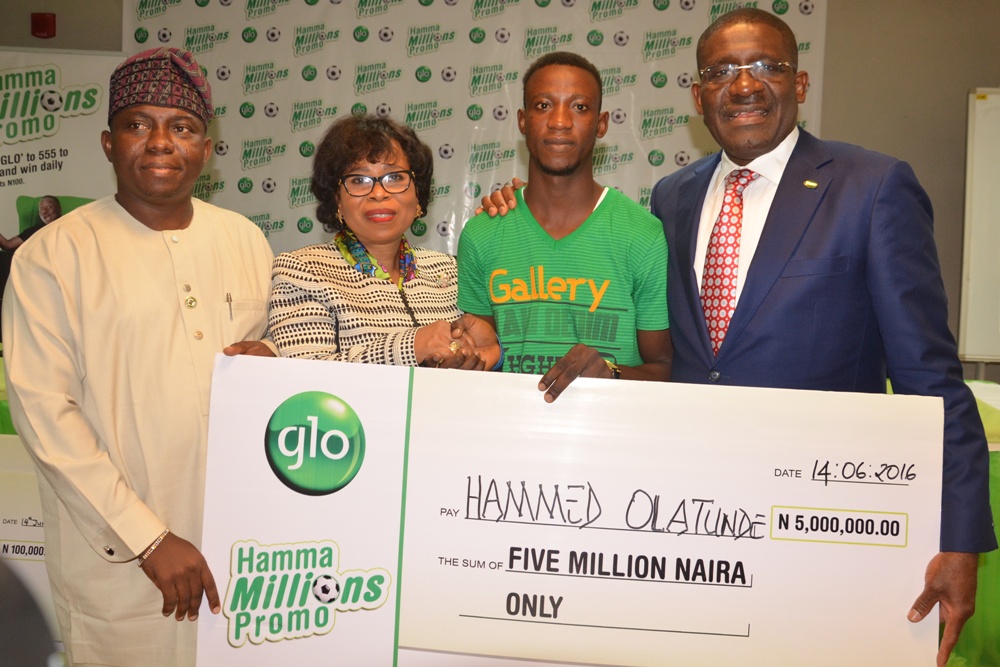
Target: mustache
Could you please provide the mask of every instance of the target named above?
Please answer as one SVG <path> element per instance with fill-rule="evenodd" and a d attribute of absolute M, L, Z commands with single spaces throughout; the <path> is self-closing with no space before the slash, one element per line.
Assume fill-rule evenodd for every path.
<path fill-rule="evenodd" d="M 773 109 L 773 104 L 771 100 L 758 93 L 745 97 L 741 98 L 737 101 L 731 101 L 720 108 L 721 112 L 726 115 L 733 115 L 737 113 L 749 111 L 763 111 L 768 112 Z"/>

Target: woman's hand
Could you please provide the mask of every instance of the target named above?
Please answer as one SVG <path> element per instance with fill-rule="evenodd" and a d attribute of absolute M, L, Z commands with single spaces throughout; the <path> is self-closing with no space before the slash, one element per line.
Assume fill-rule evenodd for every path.
<path fill-rule="evenodd" d="M 474 369 L 483 364 L 474 337 L 460 332 L 455 336 L 452 323 L 444 320 L 439 320 L 417 329 L 415 341 L 415 351 L 418 363 L 422 365 L 451 368 Z"/>

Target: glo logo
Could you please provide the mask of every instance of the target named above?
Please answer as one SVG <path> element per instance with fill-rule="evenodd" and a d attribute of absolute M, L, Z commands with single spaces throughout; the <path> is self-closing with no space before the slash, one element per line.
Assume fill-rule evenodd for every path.
<path fill-rule="evenodd" d="M 272 470 L 281 482 L 296 492 L 306 495 L 326 495 L 340 490 L 352 481 L 360 469 L 365 456 L 365 434 L 360 419 L 351 406 L 338 397 L 324 392 L 313 391 L 297 394 L 285 400 L 273 413 L 268 423 L 265 435 L 265 454 Z"/>

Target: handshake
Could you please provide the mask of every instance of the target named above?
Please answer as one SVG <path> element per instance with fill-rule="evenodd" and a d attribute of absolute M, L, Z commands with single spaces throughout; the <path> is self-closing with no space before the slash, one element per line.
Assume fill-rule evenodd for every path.
<path fill-rule="evenodd" d="M 491 370 L 497 367 L 501 361 L 502 351 L 497 335 L 489 323 L 470 314 L 465 314 L 452 322 L 439 320 L 419 328 L 416 333 L 415 347 L 418 363 L 423 366 L 471 370 Z"/>

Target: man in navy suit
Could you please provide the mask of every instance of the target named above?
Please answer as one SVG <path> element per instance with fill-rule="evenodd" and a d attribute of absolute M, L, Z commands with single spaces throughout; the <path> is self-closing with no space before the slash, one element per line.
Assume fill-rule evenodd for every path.
<path fill-rule="evenodd" d="M 774 15 L 755 9 L 740 9 L 722 16 L 702 34 L 696 50 L 701 79 L 691 87 L 696 107 L 722 150 L 662 179 L 653 190 L 651 209 L 663 221 L 671 257 L 668 270 L 668 297 L 674 353 L 672 379 L 679 382 L 883 393 L 888 376 L 896 393 L 943 397 L 945 416 L 941 551 L 929 564 L 924 589 L 907 616 L 912 622 L 922 620 L 939 601 L 945 627 L 937 664 L 943 666 L 974 606 L 978 553 L 996 548 L 988 497 L 988 452 L 975 401 L 964 383 L 954 340 L 947 326 L 947 305 L 933 237 L 931 203 L 908 165 L 896 159 L 842 143 L 821 141 L 796 126 L 797 106 L 805 100 L 809 75 L 797 69 L 797 41 L 788 26 Z M 735 292 L 736 304 L 716 354 L 713 350 L 701 296 L 703 271 L 710 237 L 724 199 L 726 175 L 743 167 L 756 174 L 744 190 Z"/>
<path fill-rule="evenodd" d="M 673 355 L 671 379 L 676 382 L 882 393 L 889 378 L 895 393 L 942 397 L 945 411 L 943 478 L 940 551 L 928 565 L 924 589 L 908 614 L 910 621 L 921 621 L 939 602 L 945 626 L 937 661 L 943 667 L 975 605 L 978 553 L 996 549 L 988 492 L 988 451 L 975 400 L 964 383 L 954 339 L 947 326 L 947 305 L 933 236 L 931 203 L 908 164 L 844 143 L 821 141 L 796 126 L 798 104 L 805 101 L 809 75 L 797 69 L 797 41 L 785 22 L 765 11 L 744 8 L 722 15 L 701 36 L 696 51 L 701 80 L 691 87 L 696 107 L 722 150 L 662 179 L 653 189 L 651 211 L 663 221 L 670 254 L 667 285 Z M 712 231 L 726 195 L 725 180 L 732 171 L 747 168 L 754 174 L 742 192 L 740 236 L 735 254 L 735 306 L 724 332 L 715 331 L 716 353 L 701 299 L 702 281 Z M 511 189 L 483 198 L 484 208 L 502 214 L 513 205 Z"/>

